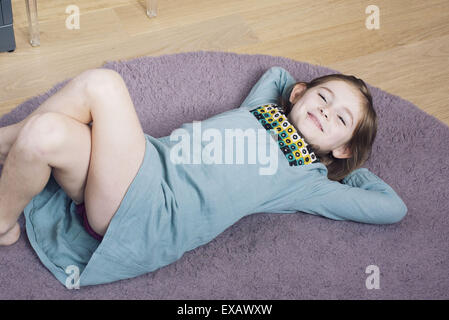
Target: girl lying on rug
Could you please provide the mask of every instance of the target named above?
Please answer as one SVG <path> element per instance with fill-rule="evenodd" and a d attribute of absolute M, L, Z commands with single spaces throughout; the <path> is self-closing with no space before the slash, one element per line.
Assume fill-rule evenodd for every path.
<path fill-rule="evenodd" d="M 0 152 L 4 165 L 0 183 L 0 244 L 9 246 L 18 240 L 21 231 L 16 219 L 24 212 L 29 241 L 42 262 L 62 284 L 83 286 L 106 283 L 142 275 L 178 260 L 184 253 L 210 241 L 243 217 L 255 213 L 291 213 L 304 212 L 332 219 L 375 224 L 389 224 L 398 222 L 406 215 L 407 207 L 393 189 L 377 176 L 362 166 L 368 157 L 376 134 L 377 122 L 371 96 L 364 82 L 352 76 L 336 74 L 319 77 L 308 83 L 298 82 L 283 68 L 271 67 L 257 82 L 239 108 L 232 109 L 200 122 L 185 123 L 168 136 L 155 138 L 143 132 L 125 83 L 119 73 L 109 69 L 91 69 L 77 76 L 21 122 L 0 129 Z M 246 136 L 249 159 L 262 158 L 270 153 L 270 166 L 267 170 L 266 161 L 239 161 Z"/>

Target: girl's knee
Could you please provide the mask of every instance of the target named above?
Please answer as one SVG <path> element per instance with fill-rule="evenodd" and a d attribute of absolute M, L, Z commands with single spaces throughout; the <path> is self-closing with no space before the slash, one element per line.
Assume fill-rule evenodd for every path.
<path fill-rule="evenodd" d="M 65 115 L 53 112 L 47 112 L 32 116 L 19 133 L 16 143 L 18 148 L 24 152 L 38 156 L 48 155 L 63 145 L 68 133 L 63 117 L 67 117 Z"/>
<path fill-rule="evenodd" d="M 103 98 L 107 94 L 112 94 L 117 91 L 117 88 L 120 88 L 124 83 L 123 79 L 119 73 L 113 70 L 104 68 L 97 69 L 90 69 L 80 74 L 80 79 L 85 82 L 86 92 L 91 96 L 97 98 L 99 93 Z"/>

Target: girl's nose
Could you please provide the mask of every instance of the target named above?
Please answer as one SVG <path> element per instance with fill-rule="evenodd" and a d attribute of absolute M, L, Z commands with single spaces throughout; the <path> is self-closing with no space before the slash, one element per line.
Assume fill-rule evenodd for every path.
<path fill-rule="evenodd" d="M 320 113 L 324 116 L 325 116 L 327 120 L 328 117 L 327 112 L 324 111 L 324 108 L 320 108 Z"/>

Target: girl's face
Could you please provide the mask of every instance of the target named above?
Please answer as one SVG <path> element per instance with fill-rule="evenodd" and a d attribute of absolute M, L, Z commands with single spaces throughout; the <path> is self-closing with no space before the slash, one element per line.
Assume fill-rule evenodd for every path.
<path fill-rule="evenodd" d="M 360 99 L 360 95 L 355 90 L 352 86 L 343 81 L 335 80 L 331 80 L 307 90 L 304 84 L 297 84 L 293 89 L 290 96 L 290 102 L 294 105 L 287 118 L 302 134 L 308 143 L 318 145 L 321 152 L 327 153 L 332 151 L 334 158 L 348 158 L 352 156 L 350 150 L 344 146 L 352 137 L 353 132 L 362 115 Z"/>

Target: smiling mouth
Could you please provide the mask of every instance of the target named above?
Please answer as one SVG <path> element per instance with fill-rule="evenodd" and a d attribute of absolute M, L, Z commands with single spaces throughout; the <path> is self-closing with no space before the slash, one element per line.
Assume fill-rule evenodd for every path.
<path fill-rule="evenodd" d="M 320 123 L 316 117 L 312 114 L 308 112 L 308 115 L 318 128 L 323 132 L 324 132 L 322 127 Z"/>

